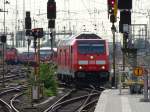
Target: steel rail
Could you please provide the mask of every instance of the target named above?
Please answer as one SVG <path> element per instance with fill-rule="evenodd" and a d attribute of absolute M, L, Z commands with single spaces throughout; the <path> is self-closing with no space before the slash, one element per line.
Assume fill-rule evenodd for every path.
<path fill-rule="evenodd" d="M 12 108 L 11 107 L 8 103 L 1 99 L 0 98 L 0 103 L 4 108 L 5 106 L 5 111 L 10 112 L 12 112 Z"/>
<path fill-rule="evenodd" d="M 70 95 L 72 95 L 70 94 L 76 90 L 74 89 L 72 90 L 63 96 L 52 105 L 43 112 L 48 112 L 54 108 L 58 103 L 62 101 L 67 97 Z"/>
<path fill-rule="evenodd" d="M 52 109 L 48 111 L 55 111 L 62 107 L 63 106 L 77 101 L 87 98 L 89 95 L 83 95 L 85 96 L 81 96 L 70 99 L 59 103 L 53 106 L 53 108 L 50 108 Z M 93 93 L 95 94 L 90 94 L 90 96 L 95 96 L 100 94 L 98 93 Z"/>
<path fill-rule="evenodd" d="M 23 95 L 25 93 L 19 93 L 21 94 L 17 94 L 10 100 L 10 104 L 13 110 L 13 111 L 18 112 L 20 111 L 18 110 L 17 110 L 13 104 L 15 101 L 15 99 Z"/>

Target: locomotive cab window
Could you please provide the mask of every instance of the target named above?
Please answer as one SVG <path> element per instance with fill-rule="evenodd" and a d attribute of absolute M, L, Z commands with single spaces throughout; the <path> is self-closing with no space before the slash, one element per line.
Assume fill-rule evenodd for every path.
<path fill-rule="evenodd" d="M 81 54 L 100 54 L 105 53 L 105 48 L 104 43 L 79 43 L 78 46 L 78 52 Z"/>

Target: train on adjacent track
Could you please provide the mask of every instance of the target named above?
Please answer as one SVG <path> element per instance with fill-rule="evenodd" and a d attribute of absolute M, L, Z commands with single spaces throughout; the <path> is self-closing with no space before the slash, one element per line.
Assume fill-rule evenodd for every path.
<path fill-rule="evenodd" d="M 34 66 L 35 62 L 35 55 L 33 47 L 32 50 L 30 47 L 29 53 L 26 49 L 26 48 L 21 49 L 19 48 L 10 48 L 4 49 L 0 48 L 0 64 L 4 63 L 3 62 L 3 51 L 4 53 L 4 61 L 8 64 L 27 64 L 29 61 L 29 64 Z M 54 48 L 52 51 L 51 48 L 43 48 L 43 46 L 40 50 L 40 61 L 43 63 L 48 63 L 53 61 L 53 58 L 54 60 L 56 56 L 55 57 L 52 55 L 56 55 L 56 51 L 58 49 Z"/>
<path fill-rule="evenodd" d="M 17 64 L 18 62 L 18 52 L 16 48 L 7 48 L 6 50 L 5 48 L 4 56 L 4 61 L 8 64 Z M 2 63 L 3 51 L 4 49 L 0 48 L 0 63 Z"/>
<path fill-rule="evenodd" d="M 109 82 L 109 76 L 110 78 L 109 71 L 109 53 L 108 44 L 107 40 L 103 39 L 99 36 L 95 34 L 91 33 L 81 33 L 81 34 L 73 36 L 66 38 L 60 41 L 57 47 L 57 67 L 58 67 L 57 71 L 57 75 L 58 79 L 67 83 L 72 83 L 78 84 L 81 82 L 90 84 L 103 85 Z"/>

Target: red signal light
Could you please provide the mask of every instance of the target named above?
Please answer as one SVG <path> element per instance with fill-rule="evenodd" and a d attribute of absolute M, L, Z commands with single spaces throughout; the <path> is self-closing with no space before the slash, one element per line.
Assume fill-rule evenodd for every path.
<path fill-rule="evenodd" d="M 112 7 L 114 7 L 115 1 L 116 0 L 108 0 L 108 5 Z"/>
<path fill-rule="evenodd" d="M 114 1 L 112 1 L 111 4 L 114 5 Z"/>

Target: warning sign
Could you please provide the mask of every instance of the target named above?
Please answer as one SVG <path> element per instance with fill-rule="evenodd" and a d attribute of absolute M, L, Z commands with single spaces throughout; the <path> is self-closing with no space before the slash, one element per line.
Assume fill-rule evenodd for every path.
<path fill-rule="evenodd" d="M 144 72 L 143 68 L 141 67 L 137 67 L 133 70 L 133 74 L 136 76 L 142 76 Z"/>

